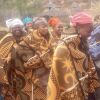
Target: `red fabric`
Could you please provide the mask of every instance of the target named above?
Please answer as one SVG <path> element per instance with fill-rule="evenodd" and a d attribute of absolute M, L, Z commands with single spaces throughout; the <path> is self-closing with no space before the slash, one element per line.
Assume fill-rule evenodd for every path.
<path fill-rule="evenodd" d="M 84 12 L 79 12 L 81 13 L 78 13 L 73 16 L 71 16 L 70 21 L 73 26 L 76 26 L 78 24 L 84 24 L 93 23 L 92 17 L 88 14 Z"/>
<path fill-rule="evenodd" d="M 27 23 L 26 26 L 28 27 L 32 27 L 32 23 Z"/>
<path fill-rule="evenodd" d="M 57 24 L 61 22 L 59 18 L 55 17 L 52 17 L 48 22 L 48 24 L 52 27 L 56 27 L 54 26 L 59 25 Z"/>

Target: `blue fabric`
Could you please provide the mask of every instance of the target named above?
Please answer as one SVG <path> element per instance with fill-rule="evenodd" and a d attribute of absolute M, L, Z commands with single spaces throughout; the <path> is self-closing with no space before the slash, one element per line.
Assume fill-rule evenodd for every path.
<path fill-rule="evenodd" d="M 0 94 L 0 100 L 4 100 L 4 99 Z"/>
<path fill-rule="evenodd" d="M 28 17 L 27 17 L 23 19 L 23 23 L 25 24 L 30 23 L 32 23 L 32 18 Z"/>
<path fill-rule="evenodd" d="M 89 44 L 89 51 L 92 56 L 94 59 L 95 60 L 99 59 L 100 61 L 100 26 L 97 26 L 91 34 L 91 35 L 88 40 Z"/>

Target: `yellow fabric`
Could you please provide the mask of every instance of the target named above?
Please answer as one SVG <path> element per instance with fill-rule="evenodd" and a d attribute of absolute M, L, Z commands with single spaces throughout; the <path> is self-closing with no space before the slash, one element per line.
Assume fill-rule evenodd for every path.
<path fill-rule="evenodd" d="M 51 46 L 50 45 L 51 41 L 50 40 L 48 41 L 37 32 L 37 30 L 35 30 L 29 34 L 25 39 L 25 41 L 31 45 L 33 47 L 34 47 L 40 51 L 43 51 L 49 49 L 47 48 Z"/>
<path fill-rule="evenodd" d="M 90 60 L 88 60 L 87 55 L 81 51 L 79 50 L 78 46 L 80 43 L 80 38 L 77 36 L 74 37 L 68 40 L 66 40 L 66 44 L 64 43 L 60 44 L 56 49 L 53 58 L 53 62 L 51 71 L 48 83 L 48 93 L 47 100 L 84 100 L 84 97 L 82 93 L 76 73 L 77 73 L 79 78 L 81 82 L 82 89 L 83 89 L 86 96 L 90 92 L 94 92 L 95 90 L 95 88 L 100 87 L 100 83 L 97 81 L 92 78 L 94 78 L 98 79 L 96 72 L 94 75 L 95 69 L 93 63 L 90 57 L 89 56 Z M 74 62 L 77 72 L 75 71 L 73 63 Z M 90 80 L 89 81 L 88 77 L 91 77 L 92 79 Z M 86 82 L 87 80 L 89 83 L 88 85 Z M 72 63 L 72 59 L 73 57 L 73 61 Z M 72 58 L 71 56 L 72 53 Z M 71 50 L 71 54 L 70 52 Z M 92 84 L 91 82 L 92 80 Z M 86 68 L 88 69 L 85 69 Z"/>
<path fill-rule="evenodd" d="M 51 41 L 51 36 L 50 39 L 48 41 L 37 32 L 37 30 L 35 30 L 27 36 L 24 40 L 25 41 L 33 48 L 35 48 L 35 50 L 41 57 L 45 63 L 46 66 L 50 67 L 51 65 L 52 57 L 53 53 L 53 49 L 51 48 L 54 48 L 50 45 L 52 44 Z"/>
<path fill-rule="evenodd" d="M 15 90 L 19 89 L 19 94 L 21 95 L 21 92 L 25 93 L 25 96 L 23 93 L 23 99 L 20 100 L 24 100 L 26 97 L 26 96 L 30 98 L 26 100 L 31 100 L 32 94 L 32 83 L 33 85 L 33 89 L 34 87 L 33 94 L 33 99 L 36 100 L 46 100 L 47 91 L 46 86 L 47 88 L 47 83 L 50 70 L 52 53 L 51 55 L 50 52 L 48 52 L 50 45 L 50 41 L 48 41 L 44 38 L 40 36 L 40 35 L 37 31 L 33 31 L 33 33 L 29 33 L 28 36 L 24 37 L 18 44 L 16 42 L 13 46 L 13 47 L 15 51 L 13 52 L 12 53 L 13 59 L 15 60 L 15 64 L 16 68 L 15 66 L 16 73 L 22 76 L 25 80 L 25 82 L 19 83 L 21 82 L 22 79 L 20 77 L 19 81 L 16 81 L 18 87 L 19 87 L 23 85 L 24 84 L 26 85 L 22 87 L 24 88 L 18 89 L 20 88 L 18 88 Z M 27 67 L 25 66 L 24 66 L 29 60 L 30 59 L 36 55 L 38 52 L 40 56 L 42 60 L 36 67 L 28 65 Z M 41 55 L 42 55 L 44 56 L 41 57 Z M 18 77 L 18 75 L 15 76 Z M 33 51 L 35 50 L 36 52 Z M 20 84 L 20 86 L 18 85 Z"/>

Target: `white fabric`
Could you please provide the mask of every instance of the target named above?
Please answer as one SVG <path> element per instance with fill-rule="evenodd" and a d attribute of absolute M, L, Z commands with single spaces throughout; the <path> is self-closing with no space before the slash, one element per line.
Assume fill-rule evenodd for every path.
<path fill-rule="evenodd" d="M 6 25 L 9 29 L 11 26 L 11 21 L 14 19 L 10 19 L 6 21 Z"/>
<path fill-rule="evenodd" d="M 24 25 L 22 21 L 20 19 L 16 18 L 14 19 L 10 19 L 6 21 L 6 24 L 8 28 L 10 28 L 14 27 L 18 25 L 23 26 Z"/>

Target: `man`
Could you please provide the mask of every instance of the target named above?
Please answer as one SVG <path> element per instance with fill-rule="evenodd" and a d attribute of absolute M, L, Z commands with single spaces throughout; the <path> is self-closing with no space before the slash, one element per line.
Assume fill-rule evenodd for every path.
<path fill-rule="evenodd" d="M 91 32 L 93 28 L 92 21 L 92 17 L 87 14 L 83 12 L 80 13 L 78 13 L 72 17 L 71 22 L 74 26 L 76 35 L 74 36 L 70 36 L 69 38 L 62 40 L 62 43 L 58 45 L 58 46 L 55 51 L 53 58 L 53 62 L 51 71 L 48 84 L 48 93 L 47 100 L 99 100 L 100 98 L 96 98 L 98 95 L 99 94 L 94 92 L 99 90 L 98 89 L 100 88 L 100 84 L 98 80 L 97 74 L 96 74 L 94 65 L 88 52 L 88 50 L 87 39 Z"/>

